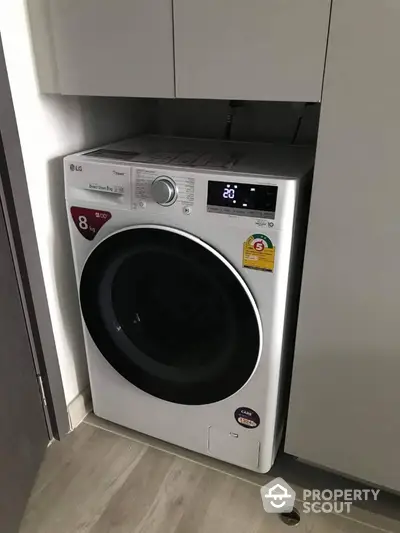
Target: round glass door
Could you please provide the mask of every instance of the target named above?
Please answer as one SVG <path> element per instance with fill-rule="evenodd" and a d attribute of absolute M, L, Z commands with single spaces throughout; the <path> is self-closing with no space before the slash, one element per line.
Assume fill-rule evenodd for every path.
<path fill-rule="evenodd" d="M 257 363 L 260 349 L 260 324 L 254 301 L 241 278 L 219 253 L 188 234 L 161 227 L 142 226 L 128 229 L 112 235 L 97 246 L 88 259 L 83 271 L 80 287 L 81 308 L 86 325 L 97 347 L 110 364 L 131 383 L 150 394 L 171 402 L 194 405 L 207 404 L 219 401 L 238 391 L 250 377 Z"/>

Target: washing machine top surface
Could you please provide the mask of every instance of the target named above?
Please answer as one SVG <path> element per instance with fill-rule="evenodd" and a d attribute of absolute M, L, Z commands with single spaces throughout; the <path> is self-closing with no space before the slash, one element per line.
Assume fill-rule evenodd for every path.
<path fill-rule="evenodd" d="M 164 166 L 170 168 L 185 168 L 193 170 L 206 170 L 232 174 L 255 174 L 284 179 L 300 178 L 309 171 L 313 165 L 315 152 L 313 148 L 301 146 L 226 141 L 159 136 L 155 135 L 142 135 L 136 137 L 107 145 L 100 148 L 78 153 L 74 157 L 79 156 L 82 160 L 113 161 L 130 164 L 135 163 Z"/>

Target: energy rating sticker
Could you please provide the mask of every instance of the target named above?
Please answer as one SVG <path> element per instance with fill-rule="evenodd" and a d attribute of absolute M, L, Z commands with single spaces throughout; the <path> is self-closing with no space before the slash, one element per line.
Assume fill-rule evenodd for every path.
<path fill-rule="evenodd" d="M 253 234 L 243 243 L 243 267 L 264 271 L 273 272 L 275 259 L 275 248 L 273 245 L 271 240 L 265 234 Z"/>

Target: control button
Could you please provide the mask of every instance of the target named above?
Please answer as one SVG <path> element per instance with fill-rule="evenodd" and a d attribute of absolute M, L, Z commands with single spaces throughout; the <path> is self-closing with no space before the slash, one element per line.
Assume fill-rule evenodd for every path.
<path fill-rule="evenodd" d="M 172 205 L 176 201 L 177 197 L 177 188 L 175 182 L 170 178 L 166 176 L 160 176 L 154 180 L 151 186 L 151 193 L 153 198 L 159 205 L 166 206 Z"/>
<path fill-rule="evenodd" d="M 186 205 L 183 209 L 183 213 L 186 215 L 190 215 L 192 211 L 191 207 L 187 206 Z"/>
<path fill-rule="evenodd" d="M 140 208 L 144 209 L 145 207 L 146 209 L 146 202 L 144 200 L 140 200 L 142 201 L 139 201 L 139 204 Z"/>

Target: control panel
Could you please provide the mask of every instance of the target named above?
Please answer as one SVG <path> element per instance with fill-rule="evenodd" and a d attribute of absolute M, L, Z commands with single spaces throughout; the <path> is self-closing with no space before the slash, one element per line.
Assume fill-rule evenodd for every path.
<path fill-rule="evenodd" d="M 278 185 L 267 181 L 266 178 L 237 176 L 232 182 L 225 176 L 215 173 L 186 171 L 180 169 L 156 168 L 125 165 L 90 163 L 68 163 L 66 169 L 69 176 L 69 196 L 74 198 L 75 202 L 93 203 L 98 208 L 118 207 L 122 209 L 150 209 L 154 212 L 163 211 L 170 214 L 177 212 L 187 215 L 199 215 L 206 212 L 212 215 L 223 215 L 238 219 L 242 219 L 242 223 L 253 223 L 261 227 L 267 224 L 270 227 L 277 227 L 277 205 L 281 209 L 278 192 Z"/>
<path fill-rule="evenodd" d="M 136 174 L 136 180 L 134 180 L 134 198 L 140 202 L 152 201 L 162 206 L 168 207 L 178 202 L 183 207 L 192 207 L 194 203 L 194 195 L 195 181 L 193 177 L 183 175 L 176 173 L 172 176 L 164 175 L 158 170 L 137 168 L 135 172 Z"/>
<path fill-rule="evenodd" d="M 219 180 L 214 175 L 186 173 L 181 171 L 173 171 L 144 168 L 135 168 L 132 173 L 133 195 L 132 203 L 134 208 L 144 208 L 157 205 L 165 207 L 175 206 L 185 214 L 191 214 L 195 199 L 195 180 L 196 182 L 196 202 L 203 212 L 227 215 L 233 217 L 243 217 L 269 221 L 275 221 L 278 196 L 278 185 L 265 184 L 260 180 L 255 179 L 248 182 Z"/>

